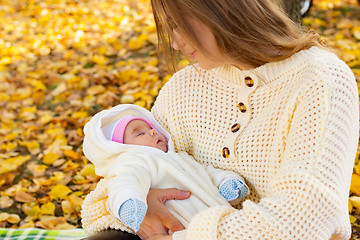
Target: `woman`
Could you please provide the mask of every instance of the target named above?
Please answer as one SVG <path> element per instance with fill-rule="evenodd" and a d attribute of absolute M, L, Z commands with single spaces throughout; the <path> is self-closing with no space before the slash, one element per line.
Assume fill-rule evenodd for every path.
<path fill-rule="evenodd" d="M 216 167 L 237 172 L 245 178 L 251 193 L 247 200 L 235 206 L 211 208 L 195 216 L 187 229 L 177 236 L 187 239 L 349 239 L 351 231 L 347 207 L 349 187 L 359 133 L 358 122 L 359 100 L 354 76 L 349 68 L 323 45 L 314 32 L 305 33 L 288 18 L 272 0 L 151 0 L 161 48 L 166 56 L 175 63 L 177 50 L 196 63 L 177 72 L 162 89 L 152 110 L 157 121 L 171 133 L 177 150 L 187 151 L 200 162 L 211 164 Z M 167 235 L 168 229 L 172 232 L 183 229 L 162 204 L 168 199 L 187 199 L 186 193 L 176 189 L 153 189 L 148 196 L 149 211 L 137 234 L 143 239 L 172 239 L 172 235 Z"/>

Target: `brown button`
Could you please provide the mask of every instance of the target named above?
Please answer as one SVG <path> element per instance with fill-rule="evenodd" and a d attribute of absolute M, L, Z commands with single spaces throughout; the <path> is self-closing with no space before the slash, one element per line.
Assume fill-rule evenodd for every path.
<path fill-rule="evenodd" d="M 222 155 L 224 158 L 228 158 L 230 154 L 230 152 L 229 148 L 225 147 L 222 149 Z"/>
<path fill-rule="evenodd" d="M 231 130 L 233 133 L 237 132 L 240 128 L 241 127 L 239 123 L 234 124 L 231 128 Z"/>
<path fill-rule="evenodd" d="M 254 84 L 254 82 L 251 77 L 245 77 L 245 83 L 248 87 L 252 87 Z"/>
<path fill-rule="evenodd" d="M 246 108 L 245 104 L 241 102 L 238 104 L 238 107 L 242 113 L 245 113 L 247 109 Z"/>

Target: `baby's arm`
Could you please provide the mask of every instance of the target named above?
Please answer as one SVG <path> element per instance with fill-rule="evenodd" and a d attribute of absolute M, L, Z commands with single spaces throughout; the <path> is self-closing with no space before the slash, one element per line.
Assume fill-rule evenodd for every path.
<path fill-rule="evenodd" d="M 207 171 L 214 183 L 219 189 L 220 194 L 228 201 L 232 201 L 237 199 L 241 199 L 245 197 L 249 194 L 249 189 L 244 180 L 240 175 L 234 172 L 222 170 L 223 169 L 217 169 L 210 165 L 209 165 L 205 167 Z"/>
<path fill-rule="evenodd" d="M 122 171 L 122 173 L 108 180 L 108 185 L 109 207 L 111 211 L 112 215 L 121 220 L 123 224 L 130 228 L 135 232 L 139 231 L 140 225 L 144 218 L 147 210 L 146 198 L 150 187 L 150 180 L 149 173 L 145 170 L 141 168 L 135 168 L 125 167 L 126 171 Z"/>

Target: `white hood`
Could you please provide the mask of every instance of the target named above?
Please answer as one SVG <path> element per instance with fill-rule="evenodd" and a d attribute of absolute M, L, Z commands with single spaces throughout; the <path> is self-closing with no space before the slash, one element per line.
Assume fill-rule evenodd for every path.
<path fill-rule="evenodd" d="M 121 104 L 108 110 L 104 110 L 94 115 L 92 119 L 85 125 L 84 130 L 85 136 L 83 144 L 83 151 L 85 155 L 95 166 L 95 171 L 97 175 L 105 177 L 110 168 L 115 165 L 116 161 L 121 161 L 120 154 L 128 152 L 139 152 L 158 153 L 163 151 L 158 149 L 146 146 L 123 144 L 106 139 L 102 130 L 100 128 L 116 120 L 128 115 L 134 115 L 142 117 L 151 123 L 154 128 L 168 140 L 168 151 L 174 151 L 174 145 L 168 132 L 158 124 L 150 112 L 136 105 L 128 104 Z"/>

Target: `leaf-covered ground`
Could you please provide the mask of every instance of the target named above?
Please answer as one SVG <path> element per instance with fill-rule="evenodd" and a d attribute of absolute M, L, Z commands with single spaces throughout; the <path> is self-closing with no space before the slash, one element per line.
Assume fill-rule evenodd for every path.
<path fill-rule="evenodd" d="M 159 68 L 156 52 L 156 29 L 152 18 L 149 0 L 90 0 L 84 1 L 62 0 L 0 0 L 0 176 L 0 227 L 37 227 L 49 229 L 63 229 L 81 227 L 80 218 L 80 207 L 86 194 L 93 189 L 99 179 L 94 173 L 94 169 L 82 153 L 83 126 L 97 111 L 122 103 L 135 103 L 150 110 L 159 90 L 169 77 Z M 316 29 L 329 41 L 341 49 L 341 58 L 349 64 L 357 78 L 360 82 L 360 8 L 356 1 L 330 1 L 318 0 L 304 23 L 307 27 Z M 360 210 L 360 168 L 358 151 L 355 162 L 349 201 L 350 219 L 353 225 L 353 239 L 359 238 Z"/>

